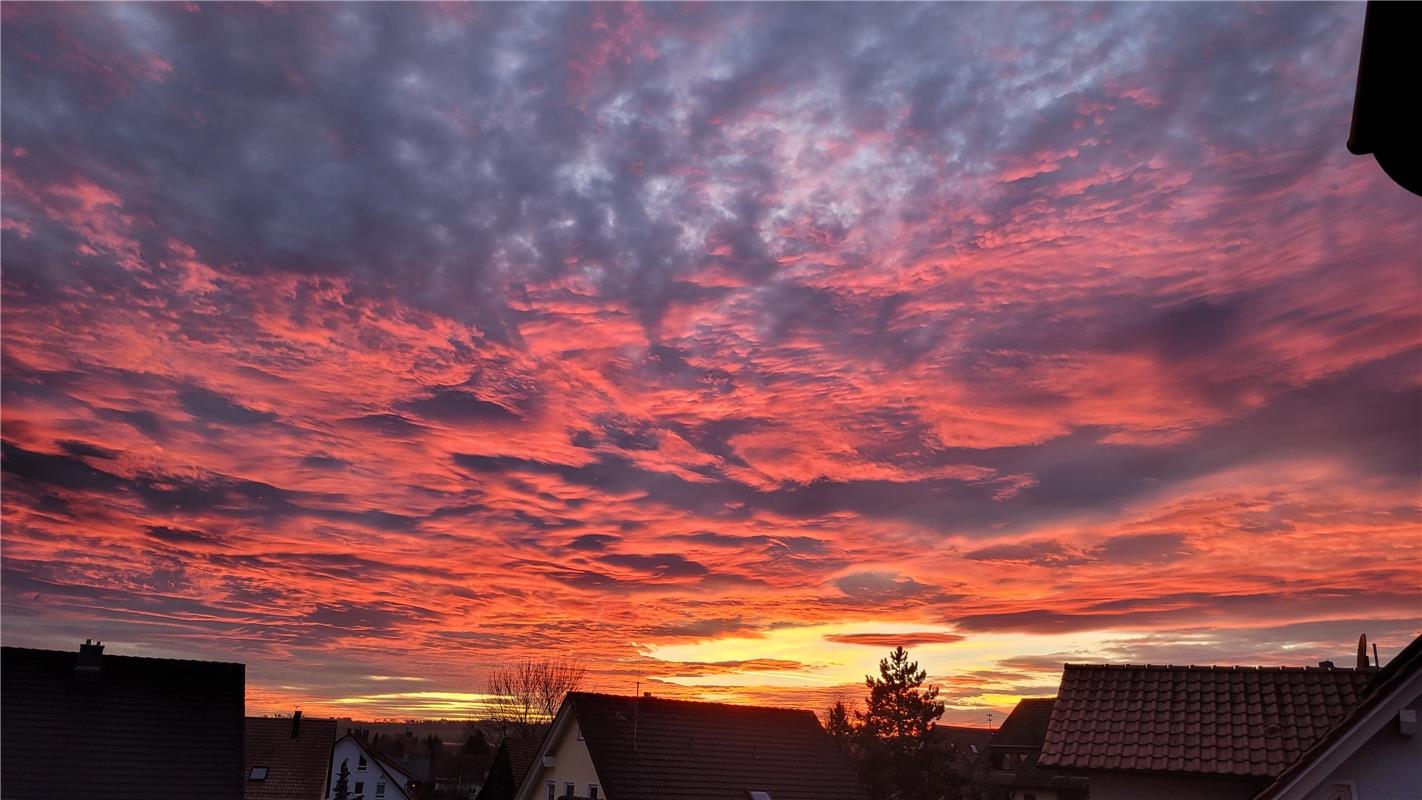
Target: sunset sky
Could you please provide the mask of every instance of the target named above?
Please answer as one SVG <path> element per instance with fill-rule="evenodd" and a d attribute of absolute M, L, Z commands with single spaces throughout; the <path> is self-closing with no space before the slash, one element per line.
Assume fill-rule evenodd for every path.
<path fill-rule="evenodd" d="M 906 644 L 950 702 L 945 721 L 977 723 L 1023 696 L 1053 694 L 1062 661 L 1279 664 L 1348 663 L 1360 632 L 1389 655 L 1422 628 L 1422 203 L 1346 148 L 1364 5 L 1337 5 L 89 5 L 3 4 L 3 642 L 64 650 L 100 638 L 112 653 L 246 662 L 249 714 L 290 710 L 371 718 L 477 714 L 490 664 L 532 657 L 581 657 L 593 689 L 815 707 L 863 695 L 862 679 L 893 644 Z"/>

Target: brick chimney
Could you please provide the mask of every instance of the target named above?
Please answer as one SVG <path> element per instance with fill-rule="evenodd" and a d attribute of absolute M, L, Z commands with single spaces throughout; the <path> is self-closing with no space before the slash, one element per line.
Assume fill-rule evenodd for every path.
<path fill-rule="evenodd" d="M 293 714 L 290 734 L 290 738 L 294 740 L 299 737 L 300 724 L 302 713 L 298 708 Z"/>

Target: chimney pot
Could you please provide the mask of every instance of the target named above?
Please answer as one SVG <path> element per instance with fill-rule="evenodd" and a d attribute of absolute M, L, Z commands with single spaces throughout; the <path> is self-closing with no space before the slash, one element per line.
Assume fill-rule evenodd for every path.
<path fill-rule="evenodd" d="M 1335 668 L 1334 662 L 1330 660 L 1327 660 L 1319 662 L 1319 667 L 1329 669 Z"/>

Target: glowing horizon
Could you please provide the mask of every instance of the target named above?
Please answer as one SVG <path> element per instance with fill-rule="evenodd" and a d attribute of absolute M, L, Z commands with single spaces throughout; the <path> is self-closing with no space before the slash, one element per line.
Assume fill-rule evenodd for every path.
<path fill-rule="evenodd" d="M 1347 659 L 1360 632 L 1391 653 L 1422 630 L 1422 204 L 1346 148 L 1363 4 L 1170 5 L 6 4 L 3 9 L 3 522 L 0 579 L 4 644 L 69 649 L 97 637 L 114 653 L 246 662 L 249 710 L 406 717 L 479 710 L 491 666 L 548 654 L 584 660 L 591 689 L 822 708 L 862 696 L 862 679 L 900 639 L 943 690 L 948 722 L 974 721 L 1053 687 L 1062 660 L 1285 664 Z"/>

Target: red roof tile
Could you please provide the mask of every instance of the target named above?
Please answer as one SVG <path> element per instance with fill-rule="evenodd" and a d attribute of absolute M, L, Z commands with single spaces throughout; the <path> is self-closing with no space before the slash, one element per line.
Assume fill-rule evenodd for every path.
<path fill-rule="evenodd" d="M 332 719 L 301 719 L 296 738 L 292 737 L 292 717 L 261 718 L 250 717 L 245 719 L 244 800 L 321 800 L 324 796 L 330 769 L 331 754 L 336 737 L 337 723 Z M 268 770 L 264 780 L 251 780 L 253 767 L 264 767 Z"/>
<path fill-rule="evenodd" d="M 1066 665 L 1040 758 L 1042 766 L 1098 770 L 1139 770 L 1268 777 L 1278 774 L 1356 705 L 1375 669 L 1124 665 L 1070 665 Z"/>
<path fill-rule="evenodd" d="M 1415 638 L 1383 668 L 1376 670 L 1363 692 L 1363 698 L 1354 709 L 1323 736 L 1316 741 L 1276 777 L 1276 781 L 1256 796 L 1255 800 L 1267 800 L 1283 793 L 1293 781 L 1298 779 L 1332 746 L 1343 740 L 1390 698 L 1392 694 L 1403 690 L 1408 680 L 1422 669 L 1422 635 Z"/>
<path fill-rule="evenodd" d="M 812 711 L 583 693 L 573 693 L 568 698 L 607 796 L 621 800 L 745 800 L 750 790 L 766 791 L 776 800 L 863 800 L 866 796 L 843 757 Z"/>

